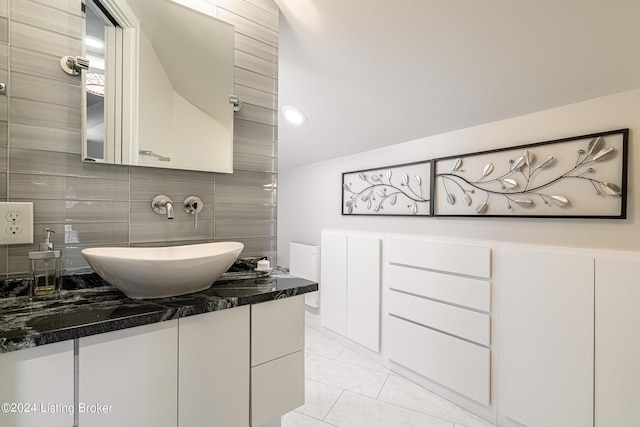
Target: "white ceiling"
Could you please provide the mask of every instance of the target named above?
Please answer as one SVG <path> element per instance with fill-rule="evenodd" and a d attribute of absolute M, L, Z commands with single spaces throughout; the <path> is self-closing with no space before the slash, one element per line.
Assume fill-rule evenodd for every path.
<path fill-rule="evenodd" d="M 308 122 L 300 126 L 290 125 L 279 115 L 279 169 L 284 170 L 363 151 L 640 87 L 640 0 L 275 0 L 281 8 L 279 58 L 279 105 L 296 105 L 307 114 Z"/>

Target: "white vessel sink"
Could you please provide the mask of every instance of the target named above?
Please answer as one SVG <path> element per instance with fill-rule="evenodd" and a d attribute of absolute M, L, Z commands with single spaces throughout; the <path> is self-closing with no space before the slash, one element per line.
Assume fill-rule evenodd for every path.
<path fill-rule="evenodd" d="M 229 269 L 241 252 L 244 245 L 238 242 L 218 242 L 179 246 L 141 248 L 113 247 L 89 248 L 80 251 L 94 271 L 105 280 L 125 293 L 128 297 L 136 299 L 159 298 L 186 294 L 200 291 L 208 288 L 224 273 Z"/>

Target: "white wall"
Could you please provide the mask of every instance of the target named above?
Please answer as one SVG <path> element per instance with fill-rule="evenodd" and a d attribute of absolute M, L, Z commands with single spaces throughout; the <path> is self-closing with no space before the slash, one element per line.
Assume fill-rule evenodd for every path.
<path fill-rule="evenodd" d="M 484 239 L 513 242 L 626 250 L 640 250 L 639 203 L 635 190 L 635 169 L 640 163 L 640 151 L 634 148 L 635 133 L 640 131 L 640 89 L 634 90 L 444 134 L 433 136 L 295 169 L 280 171 L 278 181 L 278 259 L 280 265 L 288 266 L 290 240 L 319 245 L 321 228 L 334 228 Z M 341 216 L 341 176 L 343 172 L 387 166 L 453 155 L 558 139 L 630 127 L 627 220 L 528 218 L 453 218 Z"/>

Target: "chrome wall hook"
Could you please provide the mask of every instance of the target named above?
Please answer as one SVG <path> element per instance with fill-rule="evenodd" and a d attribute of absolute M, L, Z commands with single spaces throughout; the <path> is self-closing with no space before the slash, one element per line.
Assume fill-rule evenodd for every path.
<path fill-rule="evenodd" d="M 242 101 L 239 97 L 234 95 L 230 95 L 229 97 L 229 101 L 232 105 L 233 103 L 233 110 L 236 112 L 240 111 L 242 107 Z"/>
<path fill-rule="evenodd" d="M 81 57 L 64 56 L 60 60 L 60 65 L 63 70 L 70 75 L 79 75 L 82 70 L 88 70 L 89 66 L 89 59 Z"/>

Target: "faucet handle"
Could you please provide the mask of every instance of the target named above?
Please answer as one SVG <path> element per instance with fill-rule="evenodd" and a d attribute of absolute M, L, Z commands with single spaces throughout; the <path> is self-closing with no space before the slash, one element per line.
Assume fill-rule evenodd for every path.
<path fill-rule="evenodd" d="M 198 213 L 202 211 L 203 207 L 203 202 L 199 197 L 191 195 L 186 197 L 183 203 L 183 207 L 186 213 L 195 216 L 194 221 L 194 229 L 197 229 L 198 224 L 197 220 L 198 216 Z"/>

